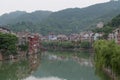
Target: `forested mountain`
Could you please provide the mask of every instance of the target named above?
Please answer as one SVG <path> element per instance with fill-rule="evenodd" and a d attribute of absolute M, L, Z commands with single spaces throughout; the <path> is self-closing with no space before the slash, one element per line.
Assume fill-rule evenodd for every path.
<path fill-rule="evenodd" d="M 7 13 L 2 15 L 1 17 L 0 15 L 0 24 L 8 24 L 9 23 L 20 16 L 24 14 L 26 14 L 26 12 L 22 11 L 17 11 L 15 12 Z"/>
<path fill-rule="evenodd" d="M 30 13 L 28 13 L 24 12 L 24 13 L 14 17 L 14 16 L 7 19 L 6 20 L 6 17 L 4 21 L 3 16 L 5 17 L 9 15 L 4 15 L 0 17 L 0 24 L 9 24 L 9 28 L 15 31 L 18 31 L 28 29 L 31 31 L 38 32 L 44 34 L 46 34 L 50 32 L 59 33 L 63 33 L 68 34 L 74 32 L 79 32 L 83 30 L 87 30 L 95 27 L 98 22 L 105 22 L 105 23 L 109 21 L 115 16 L 119 14 L 120 14 L 120 1 L 110 1 L 110 2 L 93 5 L 85 8 L 71 8 L 63 10 L 57 12 L 43 11 L 37 11 Z M 10 12 L 9 16 L 11 14 Z"/>
<path fill-rule="evenodd" d="M 21 11 L 17 11 L 7 14 L 5 14 L 1 16 L 0 17 L 0 24 L 15 24 L 21 22 L 28 22 L 37 23 L 41 22 L 41 21 L 49 16 L 52 12 L 48 11 L 37 11 L 30 13 L 25 12 Z"/>

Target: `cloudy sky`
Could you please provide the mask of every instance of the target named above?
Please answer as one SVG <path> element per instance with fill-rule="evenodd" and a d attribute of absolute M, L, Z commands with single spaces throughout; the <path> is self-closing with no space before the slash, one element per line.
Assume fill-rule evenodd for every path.
<path fill-rule="evenodd" d="M 79 8 L 86 7 L 93 4 L 107 2 L 110 0 L 0 0 L 0 15 L 4 13 L 7 13 L 18 10 L 23 11 L 31 12 L 37 10 L 45 10 L 56 11 L 61 10 L 66 8 L 70 8 L 79 7 Z"/>

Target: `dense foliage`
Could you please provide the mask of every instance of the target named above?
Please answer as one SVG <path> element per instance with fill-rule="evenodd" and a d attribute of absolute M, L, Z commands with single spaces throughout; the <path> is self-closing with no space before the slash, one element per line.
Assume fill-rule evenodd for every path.
<path fill-rule="evenodd" d="M 49 32 L 60 33 L 70 34 L 71 33 L 79 33 L 79 32 L 87 29 L 94 28 L 98 22 L 104 21 L 102 22 L 107 22 L 112 19 L 112 18 L 120 13 L 120 1 L 116 2 L 112 1 L 111 2 L 103 3 L 94 5 L 84 8 L 73 8 L 62 10 L 57 12 L 41 11 L 37 11 L 32 13 L 20 12 L 16 12 L 8 14 L 6 14 L 2 16 L 0 16 L 0 24 L 9 24 L 8 28 L 9 28 L 15 31 L 19 31 L 27 29 L 34 32 L 38 32 L 42 34 L 48 34 Z"/>
<path fill-rule="evenodd" d="M 97 40 L 94 44 L 95 53 L 95 57 L 94 61 L 95 59 L 95 64 L 97 68 L 101 69 L 106 68 L 112 70 L 112 72 L 114 72 L 119 78 L 120 74 L 120 61 L 119 63 L 120 59 L 120 45 L 116 44 L 114 41 L 100 40 L 98 42 Z"/>
<path fill-rule="evenodd" d="M 10 34 L 6 34 L 0 33 L 0 53 L 2 53 L 4 55 L 8 55 L 13 54 L 13 55 L 17 53 L 17 46 L 16 48 L 17 44 L 16 46 L 18 39 L 15 35 Z"/>
<path fill-rule="evenodd" d="M 107 24 L 112 27 L 116 27 L 116 28 L 120 26 L 120 13 L 119 15 L 112 19 L 110 23 Z"/>
<path fill-rule="evenodd" d="M 90 42 L 86 41 L 80 43 L 81 48 L 83 48 L 87 49 L 91 48 L 91 46 Z"/>

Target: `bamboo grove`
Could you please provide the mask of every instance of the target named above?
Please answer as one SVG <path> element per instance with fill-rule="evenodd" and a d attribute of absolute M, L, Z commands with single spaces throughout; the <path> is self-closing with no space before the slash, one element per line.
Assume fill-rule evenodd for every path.
<path fill-rule="evenodd" d="M 96 68 L 100 69 L 104 70 L 102 69 L 107 69 L 111 71 L 111 73 L 117 75 L 115 76 L 120 77 L 120 61 L 119 63 L 120 59 L 120 45 L 116 44 L 115 41 L 100 40 L 99 40 L 95 42 L 94 45 L 95 53 L 94 57 Z"/>

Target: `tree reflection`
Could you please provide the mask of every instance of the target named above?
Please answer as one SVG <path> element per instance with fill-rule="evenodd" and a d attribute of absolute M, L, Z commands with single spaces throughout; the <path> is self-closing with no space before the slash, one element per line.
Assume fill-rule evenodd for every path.
<path fill-rule="evenodd" d="M 96 68 L 95 71 L 96 75 L 98 75 L 101 79 L 102 80 L 112 80 L 104 71 Z"/>
<path fill-rule="evenodd" d="M 0 80 L 18 80 L 23 79 L 27 77 L 33 72 L 34 72 L 34 69 L 35 71 L 40 63 L 40 56 L 38 55 L 33 54 L 35 55 L 29 55 L 28 58 L 23 58 L 18 60 L 14 62 L 15 61 L 8 61 L 0 62 Z"/>

